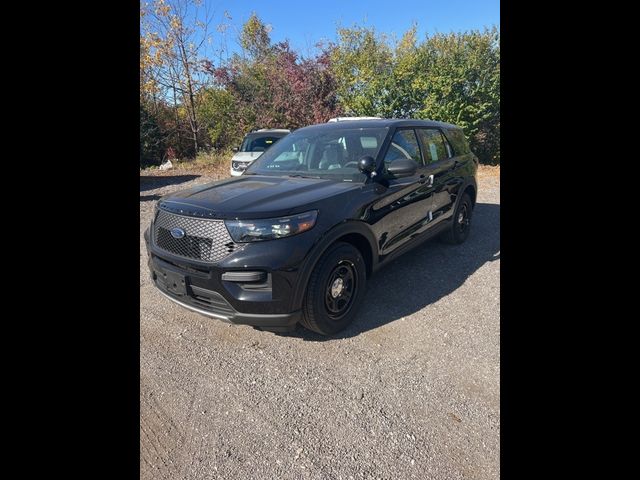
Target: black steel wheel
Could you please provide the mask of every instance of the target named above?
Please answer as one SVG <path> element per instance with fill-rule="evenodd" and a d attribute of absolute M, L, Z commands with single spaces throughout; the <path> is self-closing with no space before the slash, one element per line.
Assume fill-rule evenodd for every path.
<path fill-rule="evenodd" d="M 452 219 L 451 224 L 448 230 L 444 232 L 440 238 L 447 243 L 452 244 L 461 244 L 466 240 L 469 234 L 471 223 L 473 209 L 473 205 L 470 196 L 464 193 L 457 206 Z"/>
<path fill-rule="evenodd" d="M 352 322 L 363 296 L 366 283 L 366 266 L 360 251 L 354 246 L 348 243 L 338 242 L 328 248 L 314 268 L 307 286 L 303 308 L 302 322 L 305 327 L 323 335 L 331 335 L 343 329 Z"/>
<path fill-rule="evenodd" d="M 357 289 L 356 267 L 353 263 L 347 260 L 342 260 L 335 266 L 328 279 L 325 290 L 325 307 L 330 318 L 334 320 L 338 320 L 348 312 Z"/>

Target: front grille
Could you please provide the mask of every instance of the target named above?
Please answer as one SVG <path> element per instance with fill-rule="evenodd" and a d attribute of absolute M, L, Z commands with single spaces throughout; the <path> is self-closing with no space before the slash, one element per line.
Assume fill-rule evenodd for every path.
<path fill-rule="evenodd" d="M 227 230 L 222 220 L 204 219 L 182 216 L 159 210 L 154 223 L 154 239 L 156 246 L 172 254 L 188 258 L 211 262 L 218 262 L 230 254 L 240 249 L 244 246 L 234 243 Z M 175 238 L 171 235 L 170 230 L 177 227 L 185 231 L 184 238 Z"/>

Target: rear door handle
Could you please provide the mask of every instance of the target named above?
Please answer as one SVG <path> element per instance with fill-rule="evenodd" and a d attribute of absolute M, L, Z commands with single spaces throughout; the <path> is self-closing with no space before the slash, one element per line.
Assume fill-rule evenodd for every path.
<path fill-rule="evenodd" d="M 424 184 L 429 187 L 433 185 L 434 177 L 433 173 L 432 175 L 427 176 L 423 175 L 420 176 L 419 183 Z"/>

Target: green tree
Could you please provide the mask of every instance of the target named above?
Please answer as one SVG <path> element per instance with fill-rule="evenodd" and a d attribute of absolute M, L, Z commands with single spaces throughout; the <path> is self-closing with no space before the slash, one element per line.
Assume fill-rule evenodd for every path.
<path fill-rule="evenodd" d="M 374 29 L 369 29 L 362 27 L 342 28 L 338 30 L 338 43 L 330 47 L 330 54 L 332 69 L 336 78 L 338 99 L 346 114 L 362 116 L 383 115 L 387 112 L 386 96 L 389 89 L 388 80 L 393 68 L 393 54 L 384 35 L 377 34 Z"/>
<path fill-rule="evenodd" d="M 335 74 L 340 105 L 349 115 L 370 115 L 392 118 L 423 118 L 453 123 L 463 127 L 473 149 L 483 163 L 497 164 L 500 160 L 500 64 L 499 33 L 496 28 L 461 33 L 437 34 L 418 44 L 415 24 L 392 47 L 384 35 L 377 34 L 373 28 L 356 27 L 349 29 L 340 29 L 338 42 L 331 47 L 332 70 Z"/>
<path fill-rule="evenodd" d="M 161 162 L 164 144 L 162 133 L 155 119 L 142 104 L 140 106 L 140 166 L 142 167 L 154 164 L 158 164 Z"/>
<path fill-rule="evenodd" d="M 271 44 L 270 36 L 269 35 L 271 28 L 260 20 L 256 13 L 252 13 L 248 21 L 244 24 L 240 33 L 240 44 L 244 50 L 250 54 L 254 59 L 258 59 L 267 55 L 270 50 Z"/>
<path fill-rule="evenodd" d="M 483 163 L 497 164 L 500 160 L 500 65 L 499 32 L 494 28 L 490 30 L 443 34 L 438 34 L 426 40 L 418 49 L 418 64 L 422 74 L 416 77 L 415 88 L 423 100 L 416 115 L 421 118 L 430 118 L 452 123 L 462 126 L 471 142 L 471 146 Z"/>
<path fill-rule="evenodd" d="M 236 107 L 236 103 L 232 94 L 228 91 L 222 88 L 216 87 L 211 87 L 204 90 L 200 93 L 201 97 L 199 100 L 198 115 L 201 120 L 202 127 L 206 129 L 207 135 L 206 148 L 225 148 L 239 144 L 242 138 L 242 133 L 237 127 L 235 111 Z"/>

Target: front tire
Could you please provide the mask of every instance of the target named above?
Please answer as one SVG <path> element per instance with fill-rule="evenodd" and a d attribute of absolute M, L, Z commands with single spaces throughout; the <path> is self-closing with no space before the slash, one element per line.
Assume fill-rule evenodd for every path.
<path fill-rule="evenodd" d="M 442 234 L 441 238 L 445 243 L 452 244 L 461 244 L 466 240 L 469 234 L 473 209 L 473 205 L 470 196 L 465 193 L 460 200 L 453 216 L 451 225 L 447 231 Z"/>
<path fill-rule="evenodd" d="M 360 251 L 351 244 L 343 242 L 339 242 L 329 247 L 315 267 L 312 273 L 308 284 L 303 307 L 302 323 L 306 328 L 323 335 L 332 335 L 347 327 L 353 320 L 364 295 L 366 284 L 366 266 Z"/>

